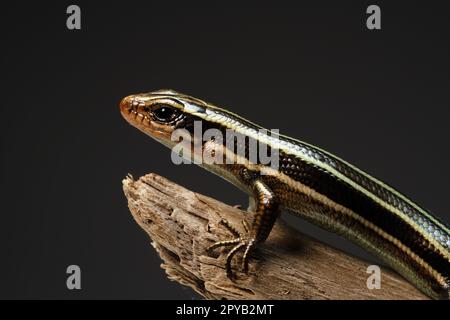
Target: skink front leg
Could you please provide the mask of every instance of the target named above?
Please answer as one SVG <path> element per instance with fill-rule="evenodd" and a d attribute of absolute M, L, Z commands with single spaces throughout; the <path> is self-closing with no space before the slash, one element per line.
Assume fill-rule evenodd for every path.
<path fill-rule="evenodd" d="M 279 214 L 279 206 L 275 195 L 265 183 L 258 179 L 251 180 L 251 186 L 253 191 L 253 195 L 250 204 L 250 209 L 255 209 L 255 216 L 251 227 L 244 221 L 242 221 L 244 232 L 240 232 L 231 224 L 227 220 L 222 220 L 221 224 L 227 228 L 233 235 L 232 239 L 218 242 L 209 247 L 207 251 L 224 246 L 233 246 L 227 255 L 226 264 L 227 277 L 232 278 L 231 262 L 233 258 L 239 251 L 243 250 L 242 265 L 244 272 L 248 271 L 248 264 L 249 254 L 256 244 L 265 240 L 268 236 Z"/>

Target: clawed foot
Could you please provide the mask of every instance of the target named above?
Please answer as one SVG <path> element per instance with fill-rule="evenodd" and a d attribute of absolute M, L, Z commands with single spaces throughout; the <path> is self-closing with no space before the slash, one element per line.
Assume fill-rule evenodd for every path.
<path fill-rule="evenodd" d="M 244 221 L 242 221 L 243 226 L 246 234 L 243 234 L 236 229 L 227 221 L 227 220 L 223 219 L 219 222 L 228 229 L 235 237 L 234 239 L 223 241 L 217 242 L 209 247 L 207 251 L 215 250 L 213 249 L 224 246 L 234 246 L 229 252 L 227 256 L 226 263 L 226 271 L 229 278 L 233 277 L 231 266 L 232 259 L 236 254 L 239 250 L 244 250 L 242 261 L 242 268 L 244 272 L 248 272 L 248 265 L 249 253 L 254 246 L 255 245 L 255 241 L 254 237 L 251 237 L 249 231 L 250 230 L 248 224 Z"/>

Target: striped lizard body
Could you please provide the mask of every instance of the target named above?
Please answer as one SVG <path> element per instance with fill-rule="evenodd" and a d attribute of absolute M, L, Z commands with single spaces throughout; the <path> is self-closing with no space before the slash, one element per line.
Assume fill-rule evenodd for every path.
<path fill-rule="evenodd" d="M 226 269 L 231 278 L 231 261 L 236 252 L 243 251 L 243 269 L 248 268 L 248 255 L 255 245 L 267 238 L 281 210 L 285 209 L 325 229 L 342 235 L 375 255 L 429 296 L 436 299 L 448 299 L 450 290 L 450 230 L 444 223 L 392 187 L 328 152 L 304 142 L 279 134 L 270 134 L 261 127 L 235 114 L 198 99 L 169 90 L 160 90 L 154 92 L 132 95 L 123 99 L 120 104 L 121 113 L 128 122 L 153 138 L 171 148 L 177 146 L 172 134 L 179 128 L 192 139 L 189 148 L 193 155 L 202 157 L 206 153 L 213 155 L 221 154 L 218 161 L 198 164 L 206 169 L 226 179 L 250 195 L 250 210 L 256 212 L 252 225 L 243 224 L 245 232 L 240 232 L 224 219 L 223 224 L 234 235 L 231 239 L 213 244 L 210 249 L 230 245 Z M 243 136 L 245 140 L 233 139 L 233 144 L 228 144 L 226 139 L 200 140 L 200 150 L 193 145 L 199 140 L 195 135 L 195 123 L 201 123 L 201 136 L 211 129 L 226 136 L 230 132 Z M 277 168 L 261 160 L 259 154 L 252 158 L 251 141 L 257 142 L 259 148 L 264 147 L 269 151 L 278 151 Z M 240 154 L 235 150 L 244 150 Z"/>

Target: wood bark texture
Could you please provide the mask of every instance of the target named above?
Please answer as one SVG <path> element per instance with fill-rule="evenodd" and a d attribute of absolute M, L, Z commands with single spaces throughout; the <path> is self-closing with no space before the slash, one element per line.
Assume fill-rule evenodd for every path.
<path fill-rule="evenodd" d="M 367 268 L 370 264 L 302 234 L 279 219 L 266 242 L 259 245 L 251 254 L 248 274 L 241 272 L 241 261 L 242 253 L 238 253 L 232 263 L 235 279 L 231 280 L 227 277 L 225 269 L 226 248 L 218 248 L 210 254 L 205 250 L 216 241 L 228 240 L 233 235 L 219 222 L 224 218 L 242 231 L 242 218 L 251 224 L 252 214 L 233 207 L 211 198 L 186 189 L 156 174 L 148 174 L 135 181 L 130 175 L 123 182 L 123 188 L 128 201 L 129 208 L 136 222 L 150 236 L 153 246 L 163 261 L 162 268 L 166 271 L 168 278 L 191 288 L 207 299 L 428 299 L 425 295 L 398 275 L 382 267 L 380 289 L 367 289 Z"/>

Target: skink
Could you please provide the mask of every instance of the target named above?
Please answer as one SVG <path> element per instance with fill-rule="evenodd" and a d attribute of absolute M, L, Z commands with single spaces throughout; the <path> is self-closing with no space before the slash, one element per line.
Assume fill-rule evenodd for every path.
<path fill-rule="evenodd" d="M 190 137 L 189 151 L 196 157 L 208 153 L 214 156 L 220 153 L 221 157 L 235 161 L 197 162 L 204 168 L 226 179 L 250 195 L 249 209 L 255 213 L 253 225 L 244 224 L 243 233 L 224 219 L 223 224 L 234 235 L 230 239 L 213 244 L 210 249 L 226 246 L 232 247 L 227 256 L 226 271 L 232 276 L 231 261 L 237 252 L 243 251 L 243 268 L 247 270 L 249 253 L 256 245 L 267 238 L 281 210 L 289 211 L 325 229 L 339 234 L 359 245 L 379 258 L 430 297 L 437 299 L 448 299 L 450 292 L 450 232 L 448 226 L 420 206 L 392 187 L 330 153 L 312 145 L 280 134 L 272 134 L 261 127 L 235 114 L 206 102 L 171 90 L 161 90 L 152 92 L 127 96 L 120 103 L 121 114 L 129 123 L 170 148 L 176 148 L 178 141 L 172 137 L 179 128 Z M 199 140 L 195 135 L 196 123 L 200 125 L 201 134 L 212 129 L 225 135 L 231 132 L 246 137 L 245 143 L 238 139 L 231 144 L 226 143 L 227 139 L 212 139 L 200 141 L 200 149 L 194 146 Z M 262 145 L 269 151 L 277 151 L 278 167 L 251 155 L 250 141 L 256 141 L 260 149 Z M 245 150 L 239 153 L 235 150 Z"/>

